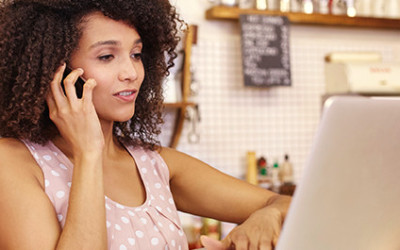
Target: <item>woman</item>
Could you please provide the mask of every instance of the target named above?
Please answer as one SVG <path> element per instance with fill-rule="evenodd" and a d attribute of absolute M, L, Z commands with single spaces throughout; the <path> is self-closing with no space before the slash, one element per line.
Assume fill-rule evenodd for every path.
<path fill-rule="evenodd" d="M 183 24 L 169 2 L 164 0 L 141 0 L 133 1 L 111 0 L 12 0 L 1 2 L 0 15 L 0 98 L 1 102 L 0 141 L 0 249 L 187 249 L 187 242 L 179 222 L 177 210 L 240 224 L 221 243 L 204 239 L 204 244 L 210 249 L 270 249 L 276 243 L 289 203 L 289 199 L 230 177 L 185 154 L 160 146 L 155 138 L 160 131 L 162 100 L 161 83 L 176 56 L 174 49 L 179 41 L 177 25 Z M 86 80 L 81 99 L 77 96 L 75 84 L 79 76 Z M 67 67 L 73 69 L 63 80 L 63 73 Z"/>

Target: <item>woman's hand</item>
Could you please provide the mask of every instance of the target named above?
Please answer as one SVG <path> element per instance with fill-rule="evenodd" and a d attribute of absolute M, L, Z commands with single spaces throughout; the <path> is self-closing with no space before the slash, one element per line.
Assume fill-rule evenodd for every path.
<path fill-rule="evenodd" d="M 226 250 L 230 249 L 241 250 L 272 250 L 277 244 L 284 218 L 291 199 L 280 195 L 279 198 L 272 204 L 256 211 L 244 222 L 232 230 L 222 241 L 218 241 L 205 236 L 201 236 L 201 242 L 207 250 Z"/>
<path fill-rule="evenodd" d="M 83 94 L 81 99 L 78 99 L 75 88 L 75 83 L 78 77 L 83 74 L 83 69 L 78 69 L 74 70 L 65 78 L 63 82 L 65 90 L 65 95 L 61 85 L 63 74 L 66 67 L 65 63 L 64 65 L 58 68 L 52 81 L 50 84 L 51 90 L 46 99 L 49 109 L 50 118 L 56 125 L 61 135 L 70 145 L 74 154 L 80 154 L 84 152 L 89 153 L 101 153 L 104 145 L 104 139 L 99 120 L 94 106 L 92 100 L 92 94 L 96 84 L 94 79 L 87 80 L 83 87 Z"/>

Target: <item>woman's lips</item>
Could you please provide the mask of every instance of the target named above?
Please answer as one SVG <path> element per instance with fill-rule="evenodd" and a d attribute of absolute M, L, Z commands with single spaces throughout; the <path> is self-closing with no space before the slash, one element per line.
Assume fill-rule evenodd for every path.
<path fill-rule="evenodd" d="M 131 102 L 135 100 L 137 91 L 135 90 L 125 90 L 127 91 L 122 91 L 115 94 L 113 95 L 116 97 L 121 100 L 125 102 Z"/>

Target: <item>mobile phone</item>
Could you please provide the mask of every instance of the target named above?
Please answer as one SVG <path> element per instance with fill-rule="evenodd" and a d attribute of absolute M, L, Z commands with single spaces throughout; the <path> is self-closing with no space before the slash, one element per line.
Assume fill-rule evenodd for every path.
<path fill-rule="evenodd" d="M 85 81 L 80 77 L 79 76 L 75 83 L 76 94 L 79 99 L 82 98 L 83 90 L 83 86 L 85 83 Z M 72 72 L 72 69 L 67 66 L 64 71 L 63 77 L 61 83 L 62 88 L 65 95 L 65 90 L 63 82 L 66 77 Z"/>

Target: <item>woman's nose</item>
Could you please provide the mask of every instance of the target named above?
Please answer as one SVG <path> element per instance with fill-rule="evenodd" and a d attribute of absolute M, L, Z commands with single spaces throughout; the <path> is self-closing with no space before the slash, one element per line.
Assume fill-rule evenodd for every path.
<path fill-rule="evenodd" d="M 120 67 L 119 78 L 120 81 L 131 81 L 135 80 L 138 76 L 138 71 L 139 71 L 138 67 L 141 67 L 141 63 L 136 62 L 129 60 L 124 60 L 124 61 Z"/>

